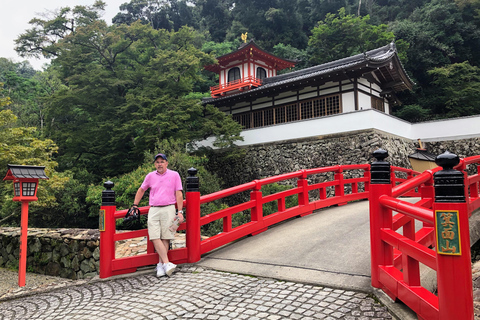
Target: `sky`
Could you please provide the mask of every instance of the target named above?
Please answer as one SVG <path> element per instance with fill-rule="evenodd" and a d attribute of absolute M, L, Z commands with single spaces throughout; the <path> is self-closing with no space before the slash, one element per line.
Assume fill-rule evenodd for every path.
<path fill-rule="evenodd" d="M 28 60 L 35 69 L 41 70 L 42 65 L 49 60 L 32 58 L 27 59 L 18 56 L 14 49 L 15 45 L 14 40 L 21 34 L 32 27 L 28 22 L 35 17 L 40 17 L 40 14 L 52 12 L 62 7 L 73 7 L 77 5 L 92 5 L 95 0 L 0 0 L 1 7 L 0 16 L 0 57 L 12 59 L 15 63 Z M 124 3 L 131 1 L 129 0 L 103 0 L 106 4 L 106 9 L 103 18 L 110 25 L 113 17 L 120 11 L 119 6 Z"/>

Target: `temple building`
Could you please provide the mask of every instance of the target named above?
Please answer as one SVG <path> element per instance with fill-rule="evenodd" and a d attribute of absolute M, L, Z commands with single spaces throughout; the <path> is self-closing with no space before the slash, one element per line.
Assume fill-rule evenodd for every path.
<path fill-rule="evenodd" d="M 202 104 L 211 104 L 230 115 L 246 129 L 259 128 L 363 110 L 374 109 L 390 115 L 393 106 L 399 103 L 395 93 L 405 90 L 410 90 L 414 84 L 405 71 L 399 59 L 394 43 L 353 56 L 296 71 L 277 75 L 278 71 L 296 66 L 294 61 L 280 58 L 259 48 L 254 41 L 250 40 L 231 53 L 217 58 L 218 64 L 205 66 L 205 69 L 219 74 L 219 84 L 211 88 L 211 98 L 203 99 Z"/>

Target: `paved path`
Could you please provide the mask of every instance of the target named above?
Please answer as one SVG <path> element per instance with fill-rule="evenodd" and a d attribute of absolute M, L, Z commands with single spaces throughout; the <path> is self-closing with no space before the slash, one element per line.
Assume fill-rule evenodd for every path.
<path fill-rule="evenodd" d="M 370 281 L 370 243 L 368 201 L 358 201 L 347 205 L 320 210 L 302 218 L 295 218 L 287 222 L 272 227 L 258 235 L 241 240 L 204 256 L 199 265 L 226 271 L 258 276 L 271 277 L 288 281 L 298 281 L 351 290 L 359 290 L 365 292 L 372 292 Z"/>
<path fill-rule="evenodd" d="M 386 309 L 367 294 L 349 290 L 333 289 L 321 286 L 253 277 L 205 269 L 192 265 L 184 265 L 170 278 L 156 278 L 153 271 L 146 271 L 105 281 L 97 281 L 77 286 L 73 286 L 0 303 L 0 319 L 86 319 L 121 320 L 126 319 L 217 319 L 221 320 L 234 319 L 300 319 L 304 320 L 315 319 L 335 320 L 340 319 L 351 320 L 355 319 L 370 320 L 393 319 Z"/>

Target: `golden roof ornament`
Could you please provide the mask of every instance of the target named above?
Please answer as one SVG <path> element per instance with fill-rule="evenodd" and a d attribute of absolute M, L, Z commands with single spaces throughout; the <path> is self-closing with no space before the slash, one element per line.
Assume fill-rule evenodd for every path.
<path fill-rule="evenodd" d="M 247 36 L 248 32 L 244 32 L 246 33 L 242 33 L 241 38 L 244 42 L 245 44 L 247 41 Z"/>

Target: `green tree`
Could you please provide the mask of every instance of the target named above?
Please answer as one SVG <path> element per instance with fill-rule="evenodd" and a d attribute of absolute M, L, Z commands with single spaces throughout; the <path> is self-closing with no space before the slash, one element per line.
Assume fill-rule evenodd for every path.
<path fill-rule="evenodd" d="M 289 44 L 297 48 L 305 48 L 308 40 L 306 34 L 302 31 L 303 23 L 302 16 L 298 13 L 297 1 L 281 0 L 243 0 L 235 2 L 232 12 L 233 21 L 231 29 L 228 33 L 232 38 L 228 38 L 227 40 L 240 37 L 241 33 L 248 31 L 249 39 L 254 38 L 257 43 L 266 50 L 271 50 L 273 46 L 279 43 Z"/>
<path fill-rule="evenodd" d="M 111 20 L 117 25 L 124 24 L 130 25 L 139 20 L 144 24 L 148 24 L 155 29 L 162 29 L 178 31 L 181 27 L 186 25 L 195 26 L 191 24 L 194 23 L 192 8 L 185 0 L 132 0 L 123 4 L 119 7 L 121 11 Z"/>
<path fill-rule="evenodd" d="M 206 31 L 210 34 L 211 40 L 219 43 L 224 41 L 226 38 L 226 34 L 232 23 L 232 17 L 231 12 L 234 0 L 196 0 L 192 2 L 195 4 L 194 13 L 195 11 L 198 21 L 198 27 L 201 32 Z"/>
<path fill-rule="evenodd" d="M 479 30 L 473 22 L 465 21 L 460 9 L 453 1 L 445 0 L 433 0 L 424 6 L 416 9 L 407 19 L 396 21 L 391 24 L 392 30 L 398 39 L 402 39 L 407 42 L 413 44 L 407 51 L 408 61 L 406 64 L 406 68 L 411 71 L 416 81 L 422 86 L 427 86 L 431 80 L 427 71 L 437 67 L 442 67 L 454 63 L 460 63 L 466 60 L 477 66 L 480 62 L 480 34 Z"/>
<path fill-rule="evenodd" d="M 316 27 L 312 31 L 312 35 L 309 41 L 309 51 L 311 55 L 310 59 L 312 63 L 319 64 L 344 58 L 383 46 L 394 40 L 395 35 L 387 30 L 388 26 L 383 24 L 377 26 L 369 24 L 370 16 L 359 17 L 352 15 L 347 15 L 345 9 L 341 8 L 337 14 L 328 13 L 323 21 L 320 21 Z M 396 40 L 397 49 L 401 58 L 405 58 L 405 51 L 408 46 L 408 44 L 401 40 Z"/>
<path fill-rule="evenodd" d="M 448 65 L 444 67 L 431 69 L 428 73 L 433 77 L 432 85 L 436 90 L 436 96 L 430 100 L 430 105 L 434 114 L 439 118 L 447 118 L 480 114 L 480 106 L 478 102 L 480 99 L 480 68 L 467 62 Z"/>
<path fill-rule="evenodd" d="M 309 55 L 307 50 L 298 49 L 290 45 L 286 45 L 282 43 L 278 43 L 280 44 L 275 45 L 273 49 L 272 53 L 280 57 L 287 59 L 294 60 L 298 61 L 294 68 L 291 70 L 282 70 L 281 73 L 285 73 L 306 68 L 312 66 L 309 60 Z"/>
<path fill-rule="evenodd" d="M 64 180 L 58 177 L 52 176 L 54 172 L 54 168 L 57 164 L 52 158 L 57 149 L 56 145 L 50 139 L 39 139 L 35 137 L 36 128 L 32 127 L 18 127 L 17 118 L 11 110 L 0 110 L 0 167 L 7 168 L 7 164 L 33 165 L 44 166 L 47 175 L 52 177 L 49 182 L 39 184 L 38 191 L 38 195 L 39 201 L 32 204 L 32 211 L 35 212 L 35 208 L 45 207 L 53 202 L 54 198 L 50 193 L 46 192 L 47 188 L 55 188 L 62 184 Z M 13 192 L 11 182 L 7 183 L 3 183 L 0 188 L 0 225 L 12 218 L 20 213 L 20 208 L 19 203 L 12 203 Z M 0 107 L 7 105 L 10 101 L 5 98 L 0 98 Z"/>
<path fill-rule="evenodd" d="M 87 169 L 99 176 L 114 175 L 130 171 L 141 163 L 144 150 L 152 150 L 159 139 L 176 137 L 187 143 L 214 135 L 218 136 L 218 145 L 230 145 L 238 138 L 241 128 L 229 117 L 215 108 L 200 105 L 196 100 L 182 98 L 190 93 L 197 82 L 202 80 L 200 72 L 204 65 L 215 62 L 213 58 L 200 50 L 205 38 L 190 28 L 184 27 L 178 31 L 156 30 L 150 26 L 137 22 L 130 25 L 107 26 L 105 21 L 97 19 L 99 4 L 95 8 L 75 7 L 72 25 L 78 26 L 67 34 L 61 34 L 65 26 L 60 23 L 58 33 L 64 37 L 48 45 L 49 50 L 56 53 L 56 57 L 52 62 L 65 86 L 52 94 L 47 104 L 48 134 L 59 146 L 59 162 L 61 171 L 78 167 Z M 31 44 L 25 35 L 20 35 L 26 47 L 31 48 Z M 39 48 L 29 54 L 42 53 L 45 48 Z M 55 22 L 61 18 L 56 16 L 48 21 Z M 22 55 L 26 50 L 18 49 Z M 33 36 L 31 43 L 37 41 Z M 64 9 L 61 14 L 69 11 Z"/>

